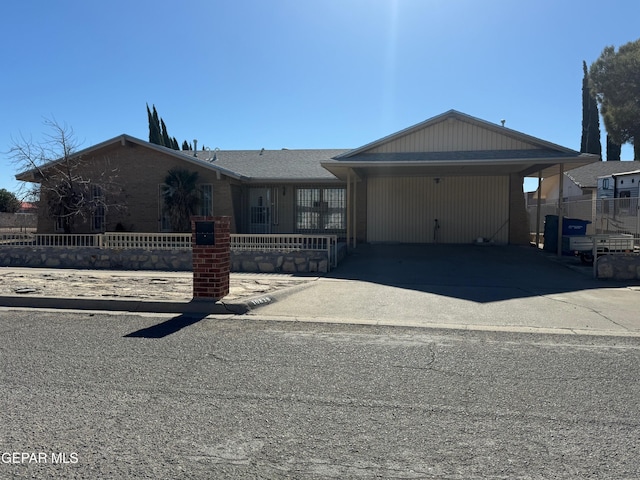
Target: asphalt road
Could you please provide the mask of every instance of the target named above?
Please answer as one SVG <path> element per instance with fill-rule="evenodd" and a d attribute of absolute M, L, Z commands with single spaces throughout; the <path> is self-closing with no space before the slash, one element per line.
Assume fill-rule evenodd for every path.
<path fill-rule="evenodd" d="M 526 334 L 257 321 L 242 318 L 196 318 L 2 310 L 0 314 L 0 478 L 289 478 L 516 479 L 567 478 L 630 479 L 640 477 L 640 340 L 636 338 Z"/>

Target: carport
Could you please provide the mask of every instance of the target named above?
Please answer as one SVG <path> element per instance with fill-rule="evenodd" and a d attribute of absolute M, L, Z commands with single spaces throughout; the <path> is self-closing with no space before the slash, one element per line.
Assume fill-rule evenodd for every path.
<path fill-rule="evenodd" d="M 470 243 L 479 238 L 501 244 L 528 244 L 529 236 L 522 184 L 524 177 L 544 177 L 563 174 L 567 170 L 600 160 L 598 156 L 579 152 L 452 110 L 445 113 L 336 157 L 321 164 L 347 184 L 347 242 L 354 248 L 359 240 L 371 243 L 440 243 L 451 244 Z"/>

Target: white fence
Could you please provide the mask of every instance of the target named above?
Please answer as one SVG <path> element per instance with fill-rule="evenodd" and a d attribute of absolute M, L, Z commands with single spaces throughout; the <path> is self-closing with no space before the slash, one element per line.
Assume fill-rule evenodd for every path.
<path fill-rule="evenodd" d="M 101 235 L 89 234 L 75 234 L 71 235 L 61 234 L 48 234 L 18 233 L 4 233 L 0 235 L 0 245 L 5 246 L 64 247 L 100 247 L 101 243 Z"/>
<path fill-rule="evenodd" d="M 337 266 L 337 235 L 312 235 L 290 234 L 231 234 L 231 251 L 260 251 L 271 252 L 276 251 L 280 252 L 301 251 L 317 251 L 326 253 L 329 264 L 333 267 Z"/>
<path fill-rule="evenodd" d="M 125 233 L 109 232 L 102 234 L 50 234 L 8 233 L 0 234 L 0 246 L 61 247 L 75 248 L 90 247 L 115 249 L 174 250 L 191 250 L 192 233 L 171 234 L 167 233 Z M 244 251 L 287 252 L 296 251 L 316 251 L 325 253 L 329 264 L 333 267 L 337 266 L 337 235 L 261 234 L 231 234 L 231 250 L 239 252 Z"/>
<path fill-rule="evenodd" d="M 191 249 L 191 234 L 115 233 L 99 234 L 43 234 L 21 233 L 8 233 L 0 234 L 0 245 L 9 246 L 65 247 L 72 248 L 92 247 L 117 249 L 176 250 Z"/>
<path fill-rule="evenodd" d="M 108 232 L 101 235 L 101 248 L 120 249 L 170 250 L 187 250 L 191 249 L 191 245 L 192 237 L 191 233 L 126 233 Z"/>

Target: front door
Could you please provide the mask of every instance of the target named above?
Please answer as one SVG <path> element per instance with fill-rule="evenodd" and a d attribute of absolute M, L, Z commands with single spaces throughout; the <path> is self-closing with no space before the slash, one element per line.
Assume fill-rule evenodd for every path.
<path fill-rule="evenodd" d="M 271 189 L 267 188 L 250 188 L 249 193 L 249 206 L 250 210 L 249 233 L 262 234 L 271 233 Z"/>

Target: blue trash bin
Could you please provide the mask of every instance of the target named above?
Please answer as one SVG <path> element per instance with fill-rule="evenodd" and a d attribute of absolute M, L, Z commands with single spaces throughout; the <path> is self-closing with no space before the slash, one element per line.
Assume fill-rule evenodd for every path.
<path fill-rule="evenodd" d="M 544 236 L 544 245 L 543 249 L 546 251 L 557 252 L 558 226 L 558 215 L 545 215 Z M 562 235 L 577 236 L 582 236 L 586 235 L 587 225 L 593 222 L 586 220 L 569 218 L 563 217 L 563 222 Z"/>

